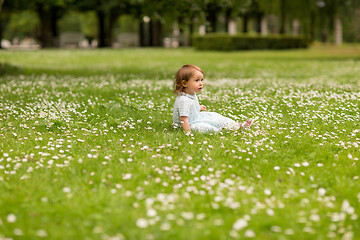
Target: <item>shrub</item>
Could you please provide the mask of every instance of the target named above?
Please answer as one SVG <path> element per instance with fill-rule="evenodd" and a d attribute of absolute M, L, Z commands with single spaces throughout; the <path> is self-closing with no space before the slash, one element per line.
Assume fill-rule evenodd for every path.
<path fill-rule="evenodd" d="M 209 34 L 202 36 L 194 36 L 192 42 L 194 47 L 199 50 L 217 50 L 224 51 L 241 50 L 264 49 L 280 49 L 303 48 L 308 48 L 310 41 L 304 37 L 297 37 L 281 35 L 257 36 L 240 35 L 236 35 L 220 34 L 216 33 L 214 34 Z"/>

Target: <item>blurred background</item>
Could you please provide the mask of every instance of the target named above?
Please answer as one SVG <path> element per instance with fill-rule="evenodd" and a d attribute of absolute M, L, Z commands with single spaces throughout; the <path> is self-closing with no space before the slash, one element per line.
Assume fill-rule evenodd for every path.
<path fill-rule="evenodd" d="M 192 36 L 210 33 L 227 33 L 231 35 L 240 34 L 257 35 L 284 34 L 293 36 L 304 35 L 316 43 L 320 43 L 340 45 L 345 42 L 360 42 L 360 0 L 0 0 L 0 30 L 1 48 L 14 49 L 59 48 L 97 48 L 110 47 L 114 48 L 135 47 L 169 47 L 191 46 Z"/>

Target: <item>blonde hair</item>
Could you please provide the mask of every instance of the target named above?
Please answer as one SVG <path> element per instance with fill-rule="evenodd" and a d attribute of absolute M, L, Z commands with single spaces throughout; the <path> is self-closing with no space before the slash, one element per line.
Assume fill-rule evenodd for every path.
<path fill-rule="evenodd" d="M 183 81 L 188 82 L 195 72 L 196 71 L 198 71 L 202 73 L 203 75 L 203 72 L 198 66 L 190 64 L 189 64 L 182 66 L 178 71 L 175 76 L 173 87 L 173 92 L 176 94 L 183 92 L 184 88 L 182 83 Z"/>

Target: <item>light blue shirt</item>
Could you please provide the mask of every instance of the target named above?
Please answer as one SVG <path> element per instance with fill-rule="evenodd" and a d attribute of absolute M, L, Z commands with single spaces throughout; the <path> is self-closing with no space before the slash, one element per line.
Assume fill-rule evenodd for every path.
<path fill-rule="evenodd" d="M 214 131 L 216 132 L 221 130 L 224 128 L 228 129 L 237 130 L 240 124 L 231 119 L 214 112 L 200 112 L 200 105 L 196 94 L 192 95 L 184 93 L 180 93 L 176 98 L 173 111 L 173 122 L 176 127 L 181 127 L 181 122 L 180 117 L 183 116 L 189 117 L 188 118 L 191 130 L 194 130 L 202 132 L 210 132 Z"/>
<path fill-rule="evenodd" d="M 197 119 L 200 112 L 200 107 L 198 99 L 196 95 L 197 94 L 192 95 L 184 93 L 180 93 L 176 98 L 173 111 L 173 121 L 174 125 L 179 126 L 181 126 L 180 116 L 185 116 L 189 118 L 188 120 L 190 124 L 196 119 Z"/>

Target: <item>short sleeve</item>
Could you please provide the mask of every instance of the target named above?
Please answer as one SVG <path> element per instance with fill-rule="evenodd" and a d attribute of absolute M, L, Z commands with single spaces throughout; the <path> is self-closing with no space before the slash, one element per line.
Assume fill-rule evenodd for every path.
<path fill-rule="evenodd" d="M 180 117 L 183 116 L 189 117 L 190 113 L 190 105 L 192 105 L 188 102 L 186 97 L 181 97 L 181 99 L 179 99 L 179 111 Z"/>

